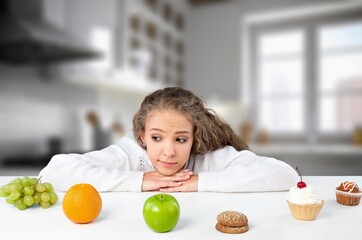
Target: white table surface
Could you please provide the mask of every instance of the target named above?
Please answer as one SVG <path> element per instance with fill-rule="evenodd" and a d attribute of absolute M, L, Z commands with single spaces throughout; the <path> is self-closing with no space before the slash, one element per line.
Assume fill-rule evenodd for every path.
<path fill-rule="evenodd" d="M 354 181 L 362 186 L 362 176 L 334 177 L 304 177 L 305 182 L 316 187 L 319 197 L 324 200 L 325 204 L 316 220 L 312 221 L 302 221 L 293 219 L 289 211 L 286 201 L 287 192 L 247 193 L 173 193 L 180 205 L 181 213 L 178 225 L 169 233 L 156 233 L 149 229 L 145 223 L 142 214 L 142 210 L 145 200 L 156 192 L 139 193 L 123 192 L 101 193 L 103 201 L 103 208 L 101 213 L 95 221 L 89 224 L 76 224 L 67 219 L 63 213 L 61 205 L 64 193 L 58 191 L 59 199 L 57 204 L 48 209 L 43 209 L 39 207 L 34 207 L 21 211 L 6 203 L 4 198 L 0 198 L 0 239 L 25 239 L 80 240 L 105 239 L 109 240 L 138 239 L 244 239 L 252 240 L 257 239 L 286 239 L 290 240 L 305 239 L 331 240 L 336 239 L 360 239 L 362 223 L 362 204 L 350 207 L 337 204 L 335 200 L 335 187 L 345 180 Z M 235 210 L 245 213 L 249 219 L 250 230 L 243 234 L 224 234 L 215 230 L 216 218 L 217 214 L 226 210 Z M 16 177 L 0 177 L 0 186 L 4 185 Z"/>

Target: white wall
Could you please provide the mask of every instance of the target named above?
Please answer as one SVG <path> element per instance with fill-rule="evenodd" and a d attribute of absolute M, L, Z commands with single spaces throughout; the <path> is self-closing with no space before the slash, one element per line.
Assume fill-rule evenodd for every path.
<path fill-rule="evenodd" d="M 186 87 L 191 89 L 206 99 L 214 98 L 233 99 L 237 98 L 239 93 L 239 66 L 240 62 L 239 58 L 240 38 L 240 7 L 238 1 L 226 1 L 226 4 L 215 4 L 198 7 L 189 11 L 187 15 L 187 63 L 186 67 L 187 71 L 186 83 Z"/>

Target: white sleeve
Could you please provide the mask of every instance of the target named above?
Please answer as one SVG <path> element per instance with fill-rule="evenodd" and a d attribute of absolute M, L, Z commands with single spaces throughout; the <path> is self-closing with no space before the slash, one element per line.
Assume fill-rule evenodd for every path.
<path fill-rule="evenodd" d="M 141 171 L 134 171 L 133 169 L 132 163 L 126 153 L 118 145 L 112 145 L 104 149 L 83 154 L 59 154 L 52 157 L 52 158 L 46 167 L 40 171 L 39 175 L 42 179 L 43 182 L 50 182 L 57 191 L 66 191 L 75 184 L 82 183 L 88 183 L 94 186 L 99 192 L 108 191 L 141 191 L 142 182 L 144 173 Z"/>
<path fill-rule="evenodd" d="M 238 152 L 233 148 L 229 146 L 227 147 L 216 151 L 203 159 L 204 160 L 200 169 L 207 167 L 207 171 L 200 171 L 198 175 L 199 179 L 198 187 L 200 191 L 227 192 L 251 192 L 274 191 L 280 191 L 289 190 L 291 186 L 292 186 L 298 182 L 298 175 L 294 169 L 285 162 L 272 158 L 258 156 L 247 150 Z"/>

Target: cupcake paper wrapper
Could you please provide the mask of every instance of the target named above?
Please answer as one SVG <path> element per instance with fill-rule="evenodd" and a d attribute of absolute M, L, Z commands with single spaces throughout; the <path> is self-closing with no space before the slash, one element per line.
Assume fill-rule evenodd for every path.
<path fill-rule="evenodd" d="M 357 193 L 353 193 L 345 192 L 338 190 L 336 190 L 336 199 L 337 203 L 342 204 L 340 205 L 351 206 L 355 206 L 359 205 L 362 194 L 362 192 Z"/>
<path fill-rule="evenodd" d="M 324 204 L 323 200 L 321 203 L 313 204 L 294 204 L 288 201 L 287 200 L 292 216 L 295 218 L 299 220 L 309 221 L 314 220 L 316 219 L 320 211 Z"/>

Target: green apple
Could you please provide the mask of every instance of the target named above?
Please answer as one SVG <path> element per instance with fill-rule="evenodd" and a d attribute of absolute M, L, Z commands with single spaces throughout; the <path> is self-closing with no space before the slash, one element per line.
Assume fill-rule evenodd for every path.
<path fill-rule="evenodd" d="M 178 202 L 174 196 L 167 194 L 155 194 L 147 199 L 144 204 L 143 211 L 143 216 L 147 225 L 154 231 L 159 233 L 171 231 L 176 225 L 179 219 L 180 213 L 180 208 Z"/>

